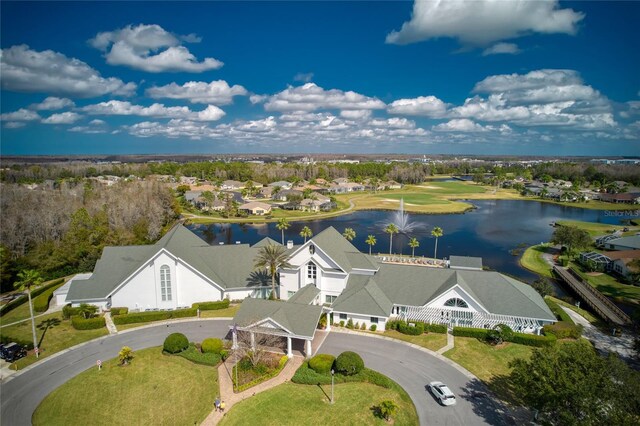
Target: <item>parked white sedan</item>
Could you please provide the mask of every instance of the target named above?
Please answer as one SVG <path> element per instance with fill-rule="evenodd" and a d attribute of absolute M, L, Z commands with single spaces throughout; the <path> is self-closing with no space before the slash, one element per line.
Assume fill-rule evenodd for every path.
<path fill-rule="evenodd" d="M 437 381 L 429 383 L 428 388 L 433 395 L 441 404 L 445 406 L 454 405 L 456 402 L 456 397 L 448 387 L 444 383 Z"/>

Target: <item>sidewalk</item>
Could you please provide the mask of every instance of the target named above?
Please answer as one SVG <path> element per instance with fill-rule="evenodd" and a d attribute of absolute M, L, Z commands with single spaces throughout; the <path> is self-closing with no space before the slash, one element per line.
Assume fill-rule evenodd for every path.
<path fill-rule="evenodd" d="M 108 311 L 104 313 L 105 323 L 106 327 L 109 332 L 110 336 L 111 335 L 119 333 L 115 325 L 111 316 L 111 313 Z"/>
<path fill-rule="evenodd" d="M 218 368 L 220 395 L 221 400 L 225 402 L 225 411 L 228 412 L 236 403 L 279 385 L 289 381 L 296 371 L 303 363 L 305 357 L 293 356 L 287 363 L 279 375 L 260 384 L 237 394 L 233 392 L 233 383 L 230 375 L 232 366 L 230 359 L 221 364 Z M 203 422 L 201 426 L 210 426 L 218 424 L 224 415 L 223 413 L 213 410 Z"/>
<path fill-rule="evenodd" d="M 454 348 L 454 337 L 451 330 L 447 330 L 447 344 L 436 352 L 441 355 L 448 351 L 449 350 Z"/>

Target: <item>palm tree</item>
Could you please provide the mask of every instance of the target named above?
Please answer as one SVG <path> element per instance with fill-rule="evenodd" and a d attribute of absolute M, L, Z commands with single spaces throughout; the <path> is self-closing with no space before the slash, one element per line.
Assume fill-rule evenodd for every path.
<path fill-rule="evenodd" d="M 282 245 L 286 244 L 285 243 L 284 236 L 284 231 L 290 227 L 290 225 L 287 219 L 285 218 L 280 218 L 277 223 L 276 228 L 282 232 Z"/>
<path fill-rule="evenodd" d="M 376 244 L 377 243 L 376 239 L 374 235 L 368 235 L 368 237 L 365 242 L 370 246 L 369 251 L 369 255 L 371 255 L 372 250 L 372 246 Z"/>
<path fill-rule="evenodd" d="M 418 247 L 419 247 L 419 241 L 417 240 L 418 239 L 414 237 L 410 239 L 409 244 L 409 245 L 412 249 L 412 257 L 415 257 L 415 248 Z"/>
<path fill-rule="evenodd" d="M 432 231 L 431 230 L 431 235 L 436 238 L 435 245 L 434 254 L 434 258 L 438 259 L 437 258 L 437 248 L 438 238 L 442 236 L 443 236 L 443 232 L 442 228 L 438 227 L 434 227 Z"/>
<path fill-rule="evenodd" d="M 300 236 L 304 238 L 304 241 L 306 244 L 307 238 L 311 238 L 313 236 L 313 232 L 311 230 L 308 226 L 306 226 L 301 230 L 300 235 Z"/>
<path fill-rule="evenodd" d="M 260 269 L 267 269 L 271 276 L 272 286 L 272 297 L 275 298 L 276 290 L 275 278 L 279 268 L 290 268 L 292 264 L 288 263 L 289 257 L 284 246 L 278 246 L 273 244 L 269 244 L 260 249 L 258 254 L 254 261 L 255 268 Z"/>
<path fill-rule="evenodd" d="M 356 232 L 351 228 L 345 228 L 345 229 L 342 235 L 343 235 L 344 239 L 345 237 L 348 241 L 352 241 L 356 236 Z"/>
<path fill-rule="evenodd" d="M 392 244 L 393 234 L 400 232 L 398 228 L 394 223 L 390 223 L 383 231 L 390 234 L 390 247 L 389 254 L 392 254 Z"/>
<path fill-rule="evenodd" d="M 39 357 L 39 353 L 35 328 L 35 321 L 33 312 L 33 308 L 31 294 L 31 287 L 42 283 L 43 279 L 37 271 L 32 269 L 24 270 L 20 271 L 17 276 L 19 280 L 16 284 L 18 285 L 18 289 L 23 290 L 23 289 L 27 291 L 32 329 L 33 340 L 34 346 L 34 350 L 36 353 L 36 357 Z"/>

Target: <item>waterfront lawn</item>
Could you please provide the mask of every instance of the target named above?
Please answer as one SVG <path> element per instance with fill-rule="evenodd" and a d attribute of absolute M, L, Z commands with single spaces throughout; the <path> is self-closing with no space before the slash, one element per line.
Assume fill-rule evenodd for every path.
<path fill-rule="evenodd" d="M 487 191 L 487 188 L 473 183 L 469 183 L 456 181 L 450 182 L 427 182 L 427 186 L 429 191 L 439 191 L 438 194 L 453 195 L 483 193 Z"/>
<path fill-rule="evenodd" d="M 507 380 L 503 380 L 511 371 L 508 365 L 514 359 L 529 359 L 534 349 L 533 347 L 511 343 L 507 343 L 497 346 L 492 346 L 475 338 L 463 337 L 455 337 L 454 348 L 444 353 L 444 356 L 461 365 L 487 384 L 490 388 L 500 399 L 513 403 L 517 400 Z"/>
<path fill-rule="evenodd" d="M 106 327 L 94 330 L 77 330 L 73 328 L 70 320 L 63 320 L 61 311 L 36 318 L 36 335 L 39 343 L 40 353 L 40 359 L 47 357 L 62 350 L 76 345 L 108 334 Z M 31 342 L 32 340 L 31 321 L 25 321 L 18 324 L 6 327 L 0 328 L 0 334 L 15 339 Z M 20 370 L 38 360 L 32 352 L 28 356 L 17 361 L 12 366 L 13 369 L 16 365 Z"/>
<path fill-rule="evenodd" d="M 575 226 L 588 232 L 592 238 L 612 233 L 614 231 L 618 230 L 622 231 L 625 227 L 625 226 L 581 221 L 563 220 L 556 223 L 565 226 Z M 640 226 L 626 226 L 629 230 L 622 235 L 624 236 L 631 236 L 640 230 Z"/>
<path fill-rule="evenodd" d="M 542 276 L 549 278 L 553 278 L 552 270 L 551 266 L 547 263 L 543 257 L 544 252 L 545 253 L 551 254 L 553 249 L 552 247 L 542 244 L 544 245 L 537 245 L 527 248 L 520 259 L 520 265 L 525 268 Z"/>
<path fill-rule="evenodd" d="M 624 303 L 640 304 L 640 287 L 632 285 L 624 284 L 619 281 L 611 275 L 604 273 L 587 273 L 579 264 L 571 262 L 571 267 L 586 281 L 593 287 L 600 291 L 605 295 L 615 299 L 616 301 Z"/>
<path fill-rule="evenodd" d="M 447 338 L 446 334 L 432 333 L 423 334 L 418 336 L 405 335 L 395 330 L 386 330 L 384 333 L 385 336 L 411 343 L 412 343 L 430 350 L 436 351 L 447 345 Z"/>
<path fill-rule="evenodd" d="M 399 407 L 395 419 L 394 425 L 417 425 L 419 422 L 415 408 L 408 395 L 402 390 L 387 389 L 368 383 L 346 383 L 335 385 L 334 392 L 334 404 L 330 405 L 331 385 L 319 386 L 286 383 L 256 395 L 235 405 L 219 424 L 224 426 L 243 425 L 312 425 L 350 424 L 355 425 L 385 425 L 389 423 L 374 416 L 372 408 L 385 400 L 393 400 Z"/>
<path fill-rule="evenodd" d="M 187 425 L 200 424 L 212 410 L 215 397 L 219 394 L 217 368 L 193 363 L 181 357 L 164 355 L 160 347 L 156 347 L 134 352 L 134 360 L 126 367 L 118 366 L 117 358 L 103 363 L 102 372 L 93 367 L 77 376 L 61 386 L 44 399 L 32 417 L 33 425 L 101 424 L 124 425 Z"/>
<path fill-rule="evenodd" d="M 399 202 L 402 198 L 405 204 L 417 205 L 421 206 L 435 204 L 450 204 L 450 201 L 441 199 L 431 194 L 423 192 L 404 192 L 402 193 L 387 194 L 383 193 L 377 193 L 376 198 L 383 200 L 397 200 L 399 207 Z"/>

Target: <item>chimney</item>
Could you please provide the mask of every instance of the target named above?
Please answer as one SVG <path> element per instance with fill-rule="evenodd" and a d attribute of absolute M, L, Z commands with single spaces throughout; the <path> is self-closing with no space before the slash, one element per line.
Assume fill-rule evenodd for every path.
<path fill-rule="evenodd" d="M 292 240 L 288 240 L 287 243 L 287 249 L 292 249 L 293 247 L 293 242 Z"/>

